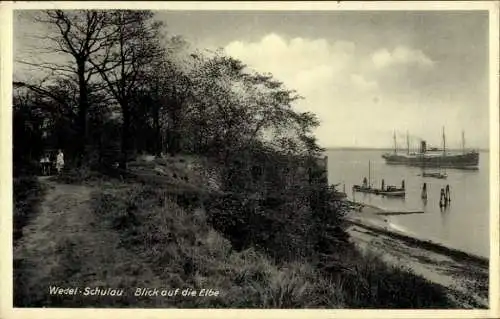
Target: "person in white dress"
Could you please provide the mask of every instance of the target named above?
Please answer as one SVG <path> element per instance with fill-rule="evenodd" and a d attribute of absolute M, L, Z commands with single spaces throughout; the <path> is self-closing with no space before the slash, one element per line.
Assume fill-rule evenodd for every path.
<path fill-rule="evenodd" d="M 59 175 L 61 171 L 64 167 L 64 155 L 62 151 L 62 150 L 59 149 L 56 159 L 56 168 Z"/>

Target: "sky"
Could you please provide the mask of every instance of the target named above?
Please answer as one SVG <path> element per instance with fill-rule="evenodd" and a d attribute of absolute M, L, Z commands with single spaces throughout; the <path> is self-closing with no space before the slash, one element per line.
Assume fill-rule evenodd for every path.
<path fill-rule="evenodd" d="M 446 132 L 447 145 L 461 147 L 461 130 L 465 130 L 467 146 L 485 148 L 489 146 L 488 13 L 479 11 L 462 12 L 400 12 L 347 11 L 337 12 L 258 12 L 191 11 L 177 12 L 158 12 L 157 17 L 167 24 L 170 33 L 182 35 L 201 48 L 224 48 L 226 53 L 240 59 L 250 67 L 262 72 L 270 72 L 289 87 L 298 91 L 305 99 L 296 106 L 297 110 L 315 112 L 322 123 L 315 133 L 321 145 L 327 147 L 393 147 L 393 132 L 397 131 L 398 145 L 404 146 L 407 129 L 416 148 L 419 136 L 432 143 L 440 145 L 443 125 Z"/>
<path fill-rule="evenodd" d="M 440 146 L 443 125 L 446 131 L 447 147 L 461 147 L 461 130 L 465 131 L 467 147 L 484 148 L 489 147 L 488 16 L 487 11 L 384 11 L 192 11 L 157 11 L 156 18 L 166 23 L 170 35 L 181 35 L 196 47 L 213 49 L 221 48 L 228 54 L 241 60 L 251 68 L 260 72 L 270 72 L 290 89 L 294 89 L 305 98 L 294 105 L 295 110 L 314 112 L 322 123 L 314 133 L 323 147 L 393 147 L 393 131 L 397 132 L 398 146 L 406 146 L 406 131 L 410 134 L 412 147 L 417 147 L 418 137 L 426 139 L 431 144 Z M 22 58 L 28 43 L 25 39 L 37 29 L 21 19 L 15 19 L 15 52 Z"/>

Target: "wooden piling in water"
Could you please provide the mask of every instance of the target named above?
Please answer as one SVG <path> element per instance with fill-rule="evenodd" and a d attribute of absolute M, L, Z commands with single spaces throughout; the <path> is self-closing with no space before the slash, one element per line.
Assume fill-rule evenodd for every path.
<path fill-rule="evenodd" d="M 427 199 L 427 187 L 426 183 L 423 183 L 422 191 L 421 194 L 421 198 L 425 200 Z"/>

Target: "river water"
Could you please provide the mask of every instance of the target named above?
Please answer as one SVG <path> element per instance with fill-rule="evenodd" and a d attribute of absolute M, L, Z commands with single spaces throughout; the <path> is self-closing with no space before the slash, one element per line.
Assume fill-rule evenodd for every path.
<path fill-rule="evenodd" d="M 341 183 L 339 190 L 345 185 L 346 194 L 351 199 L 392 211 L 400 210 L 424 211 L 423 214 L 384 216 L 393 228 L 421 238 L 444 244 L 463 251 L 489 258 L 489 152 L 480 152 L 479 170 L 468 170 L 446 169 L 448 178 L 444 180 L 419 176 L 422 172 L 420 168 L 395 165 L 387 165 L 381 155 L 386 151 L 378 150 L 327 150 L 329 184 Z M 402 180 L 405 180 L 406 194 L 405 199 L 387 198 L 370 194 L 353 193 L 351 189 L 354 184 L 361 184 L 364 176 L 368 179 L 369 171 L 369 161 L 371 166 L 371 182 L 373 187 L 380 188 L 382 179 L 386 180 L 384 185 L 394 185 L 400 187 Z M 440 190 L 450 185 L 451 202 L 448 208 L 444 209 L 439 208 Z M 421 191 L 423 182 L 427 183 L 427 204 L 421 200 Z"/>

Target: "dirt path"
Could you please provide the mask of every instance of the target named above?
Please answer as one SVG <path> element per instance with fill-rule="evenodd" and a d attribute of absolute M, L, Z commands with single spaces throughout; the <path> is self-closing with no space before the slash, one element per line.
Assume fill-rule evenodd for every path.
<path fill-rule="evenodd" d="M 426 247 L 419 246 L 416 242 L 412 243 L 395 236 L 372 220 L 362 219 L 356 219 L 356 224 L 351 226 L 348 231 L 352 239 L 359 247 L 380 253 L 386 262 L 396 265 L 408 267 L 418 274 L 433 282 L 440 284 L 449 289 L 449 296 L 464 308 L 488 308 L 488 266 L 473 259 L 462 258 Z"/>
<path fill-rule="evenodd" d="M 118 233 L 110 231 L 99 223 L 89 204 L 93 189 L 87 186 L 60 184 L 47 180 L 40 180 L 48 185 L 49 189 L 42 203 L 40 212 L 23 230 L 23 236 L 14 248 L 15 280 L 14 284 L 15 306 L 90 306 L 95 302 L 112 306 L 115 299 L 98 296 L 56 296 L 49 293 L 49 286 L 59 286 L 63 288 L 79 288 L 81 293 L 88 287 L 118 288 L 123 287 L 135 287 L 139 283 L 144 287 L 152 286 L 151 282 L 157 281 L 155 276 L 147 266 L 134 259 L 130 252 L 121 247 Z M 154 305 L 155 299 L 150 297 L 147 301 Z M 136 274 L 132 279 L 122 274 Z"/>

